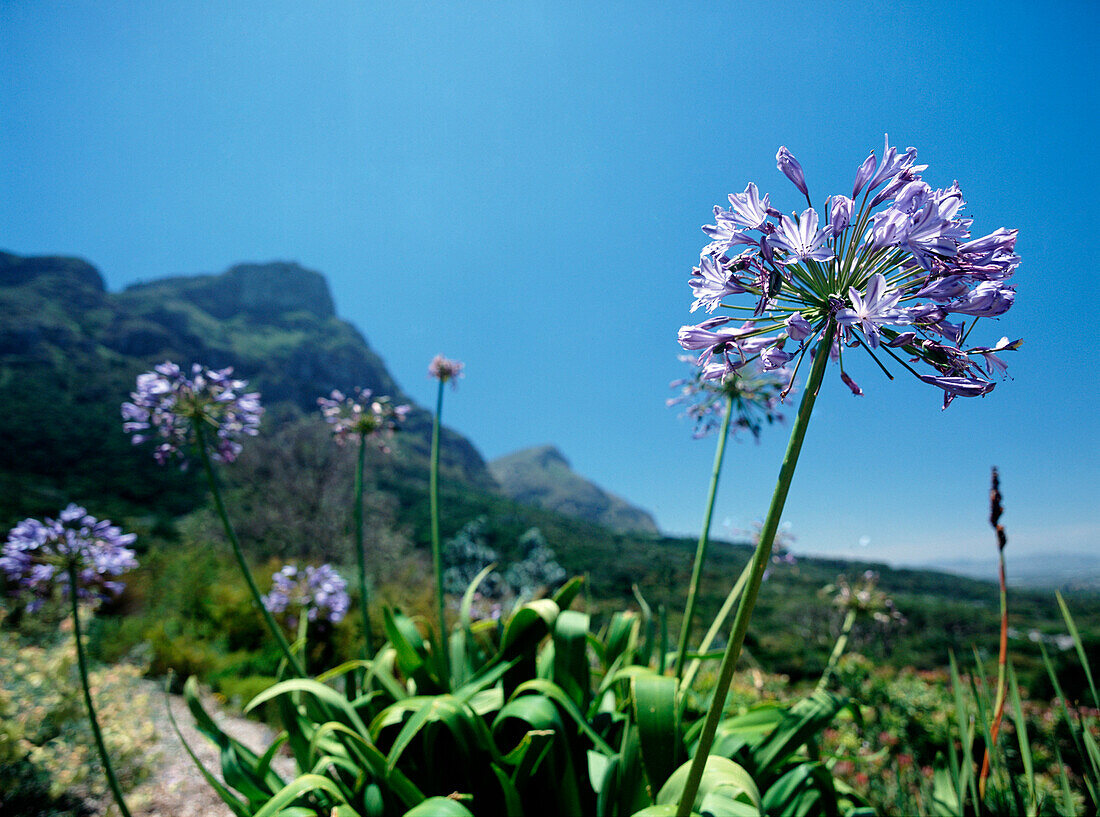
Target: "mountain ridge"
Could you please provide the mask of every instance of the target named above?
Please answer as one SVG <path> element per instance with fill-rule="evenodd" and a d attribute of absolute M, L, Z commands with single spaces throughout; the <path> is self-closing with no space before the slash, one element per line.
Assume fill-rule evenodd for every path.
<path fill-rule="evenodd" d="M 503 493 L 515 501 L 591 521 L 617 531 L 657 535 L 660 530 L 651 514 L 576 473 L 562 452 L 555 445 L 546 444 L 521 450 L 490 461 L 488 467 L 500 486 Z"/>

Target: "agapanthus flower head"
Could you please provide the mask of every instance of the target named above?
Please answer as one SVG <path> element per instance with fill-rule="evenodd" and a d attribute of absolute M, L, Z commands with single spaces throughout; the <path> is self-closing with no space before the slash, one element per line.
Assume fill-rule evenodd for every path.
<path fill-rule="evenodd" d="M 410 409 L 409 405 L 395 405 L 388 396 L 373 397 L 371 390 L 356 388 L 354 396 L 346 395 L 338 390 L 333 390 L 329 398 L 320 397 L 317 401 L 325 421 L 331 425 L 336 441 L 341 445 L 350 438 L 359 437 L 373 440 L 383 452 L 390 453 L 386 443 L 405 420 Z"/>
<path fill-rule="evenodd" d="M 732 400 L 733 413 L 730 419 L 730 435 L 746 430 L 758 440 L 764 425 L 781 421 L 783 416 L 779 409 L 784 391 L 790 387 L 790 373 L 781 368 L 766 372 L 758 362 L 737 368 L 717 378 L 709 377 L 706 367 L 697 365 L 692 356 L 680 356 L 680 360 L 693 366 L 690 376 L 673 381 L 669 386 L 679 393 L 666 401 L 666 406 L 684 406 L 683 416 L 694 422 L 693 436 L 697 439 L 719 431 L 724 420 L 727 404 Z"/>
<path fill-rule="evenodd" d="M 131 393 L 131 401 L 122 404 L 123 427 L 136 445 L 149 440 L 158 441 L 153 457 L 162 465 L 177 456 L 186 467 L 186 450 L 198 440 L 196 428 L 200 428 L 211 458 L 224 462 L 234 462 L 242 449 L 240 438 L 257 435 L 263 412 L 258 393 L 246 393 L 247 381 L 232 378 L 232 368 L 213 370 L 195 363 L 187 374 L 177 364 L 166 362 L 137 377 L 136 391 Z"/>
<path fill-rule="evenodd" d="M 71 503 L 54 519 L 25 519 L 12 529 L 0 553 L 0 570 L 17 589 L 29 592 L 33 596 L 29 609 L 37 609 L 58 584 L 67 592 L 69 588 L 68 570 L 71 564 L 76 570 L 78 597 L 101 601 L 122 591 L 124 584 L 114 579 L 138 566 L 134 553 L 128 546 L 136 540 L 136 534 L 125 534 L 108 520 L 98 520 L 80 506 Z"/>
<path fill-rule="evenodd" d="M 459 361 L 446 358 L 442 354 L 438 354 L 430 361 L 428 372 L 429 376 L 439 380 L 445 383 L 450 381 L 453 388 L 457 388 L 457 379 L 463 376 L 464 363 Z"/>
<path fill-rule="evenodd" d="M 304 612 L 310 622 L 321 618 L 335 624 L 343 619 L 349 607 L 349 598 L 346 591 L 347 583 L 330 564 L 301 568 L 295 564 L 286 564 L 272 576 L 272 591 L 263 598 L 264 605 L 272 613 L 289 612 L 296 625 L 298 616 Z"/>
<path fill-rule="evenodd" d="M 682 348 L 697 352 L 706 377 L 721 378 L 750 361 L 760 361 L 765 369 L 793 363 L 794 370 L 827 331 L 834 339 L 831 355 L 840 365 L 840 376 L 855 395 L 863 392 L 843 367 L 844 350 L 863 347 L 885 372 L 900 368 L 943 391 L 945 409 L 956 396 L 981 396 L 994 389 L 993 375 L 1004 375 L 1005 363 L 994 352 L 1016 350 L 1022 341 L 1003 341 L 994 347 L 965 345 L 977 321 L 1002 316 L 1014 305 L 1015 291 L 1008 283 L 1021 260 L 1015 253 L 1016 231 L 1002 228 L 979 238 L 971 235 L 972 219 L 959 216 L 966 202 L 957 184 L 937 190 L 922 179 L 914 147 L 900 152 L 887 141 L 882 158 L 872 153 L 857 169 L 851 198 L 840 194 L 829 197 L 821 215 L 812 205 L 797 215 L 781 215 L 751 183 L 744 193 L 730 195 L 731 209 L 715 208 L 715 223 L 702 227 L 710 242 L 690 277 L 695 309 L 733 309 L 743 323 L 727 326 L 734 318 L 719 315 L 679 331 Z M 777 153 L 777 167 L 803 192 L 807 190 L 803 168 L 784 147 Z M 748 297 L 749 305 L 732 303 L 736 296 Z"/>
<path fill-rule="evenodd" d="M 876 571 L 866 570 L 855 585 L 851 584 L 844 575 L 840 575 L 835 582 L 823 588 L 821 594 L 832 596 L 832 603 L 841 610 L 847 612 L 854 611 L 857 616 L 869 617 L 882 624 L 904 624 L 906 620 L 889 596 L 878 588 L 879 575 Z"/>

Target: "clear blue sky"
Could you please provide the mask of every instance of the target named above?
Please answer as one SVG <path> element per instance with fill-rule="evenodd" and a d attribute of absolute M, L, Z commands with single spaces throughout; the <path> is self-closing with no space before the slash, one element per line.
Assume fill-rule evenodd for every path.
<path fill-rule="evenodd" d="M 20 254 L 74 254 L 99 265 L 111 288 L 172 274 L 218 272 L 239 261 L 295 260 L 328 276 L 341 315 L 360 327 L 402 385 L 425 406 L 432 401 L 426 366 L 437 351 L 466 361 L 468 376 L 447 400 L 445 420 L 471 438 L 488 458 L 541 442 L 557 443 L 579 472 L 652 511 L 666 531 L 698 531 L 714 440 L 696 441 L 665 402 L 668 381 L 682 374 L 675 331 L 692 317 L 687 281 L 714 204 L 756 180 L 783 211 L 801 207 L 795 189 L 775 170 L 774 151 L 783 143 L 802 161 L 815 196 L 848 191 L 857 166 L 888 130 L 895 144 L 916 146 L 934 187 L 960 181 L 977 236 L 1003 226 L 1020 228 L 1017 305 L 980 339 L 1026 338 L 1010 360 L 1012 377 L 985 399 L 960 399 L 942 413 L 940 390 L 901 378 L 888 383 L 867 360 L 852 365 L 866 396 L 853 398 L 833 373 L 823 388 L 785 514 L 804 549 L 910 563 L 993 553 L 987 518 L 988 467 L 1001 466 L 1010 547 L 1018 552 L 1095 551 L 1100 530 L 1095 327 L 1100 244 L 1096 223 L 1100 4 L 1081 3 L 712 3 L 674 11 L 659 3 L 313 3 L 0 3 L 0 247 Z M 761 443 L 732 445 L 715 516 L 745 528 L 765 511 L 788 431 L 774 428 Z"/>

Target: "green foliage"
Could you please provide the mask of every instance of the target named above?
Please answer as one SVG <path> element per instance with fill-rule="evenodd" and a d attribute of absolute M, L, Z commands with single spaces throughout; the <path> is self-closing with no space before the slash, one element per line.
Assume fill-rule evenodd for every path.
<path fill-rule="evenodd" d="M 81 803 L 106 796 L 108 791 L 88 722 L 76 669 L 76 655 L 71 630 L 44 647 L 24 644 L 11 632 L 0 631 L 0 813 L 42 815 L 83 813 Z M 152 758 L 147 755 L 155 737 L 150 722 L 148 697 L 140 685 L 141 668 L 122 663 L 90 673 L 103 735 L 124 788 L 133 788 L 149 773 Z"/>

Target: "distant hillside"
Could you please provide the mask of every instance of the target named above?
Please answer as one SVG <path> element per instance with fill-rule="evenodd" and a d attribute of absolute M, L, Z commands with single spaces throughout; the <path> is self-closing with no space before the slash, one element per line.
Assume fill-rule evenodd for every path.
<path fill-rule="evenodd" d="M 652 516 L 647 512 L 608 492 L 572 471 L 569 463 L 558 449 L 549 444 L 516 452 L 491 461 L 489 467 L 505 495 L 520 503 L 543 508 L 596 523 L 617 531 L 657 534 L 658 528 Z"/>
<path fill-rule="evenodd" d="M 1089 553 L 1077 553 L 1059 552 L 1039 554 L 1013 554 L 1006 550 L 1006 576 L 1008 585 L 1019 587 L 1060 589 L 1069 591 L 1100 590 L 1100 555 Z M 997 558 L 992 557 L 984 559 L 966 559 L 942 560 L 926 565 L 929 569 L 940 570 L 959 575 L 988 579 L 997 575 Z"/>
<path fill-rule="evenodd" d="M 337 318 L 324 276 L 293 263 L 241 264 L 221 274 L 168 278 L 130 287 L 122 293 L 107 293 L 100 272 L 81 259 L 50 257 L 24 257 L 0 252 L 0 474 L 0 517 L 56 511 L 59 502 L 109 496 L 127 504 L 174 514 L 189 509 L 197 497 L 191 476 L 153 466 L 148 450 L 135 450 L 122 430 L 118 407 L 134 386 L 135 375 L 164 360 L 220 367 L 230 366 L 263 396 L 269 425 L 316 411 L 316 397 L 360 385 L 411 403 L 355 326 Z M 487 491 L 496 485 L 477 449 L 461 435 L 445 429 L 442 467 L 456 478 Z M 417 406 L 406 423 L 402 446 L 415 460 L 427 460 L 432 416 Z"/>

